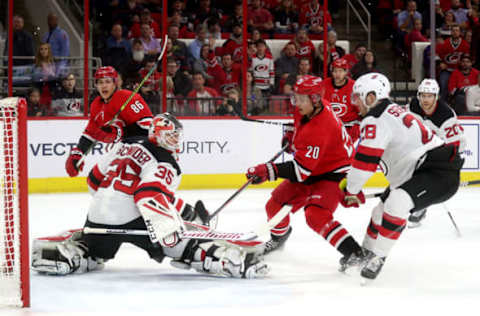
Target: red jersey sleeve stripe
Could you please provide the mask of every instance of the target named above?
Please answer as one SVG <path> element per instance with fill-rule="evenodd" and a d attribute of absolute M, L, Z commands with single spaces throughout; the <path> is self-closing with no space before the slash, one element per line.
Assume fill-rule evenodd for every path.
<path fill-rule="evenodd" d="M 375 172 L 377 168 L 378 164 L 378 163 L 365 162 L 360 160 L 354 159 L 354 160 L 352 163 L 352 167 L 358 169 L 369 172 Z"/>
<path fill-rule="evenodd" d="M 151 182 L 147 183 L 144 183 L 138 187 L 137 188 L 134 193 L 134 199 L 135 203 L 136 203 L 143 198 L 153 198 L 160 193 L 164 194 L 171 201 L 175 200 L 174 199 L 174 193 L 168 190 L 162 183 L 158 182 Z"/>
<path fill-rule="evenodd" d="M 88 177 L 87 179 L 87 183 L 89 187 L 96 191 L 103 180 L 104 178 L 104 176 L 100 171 L 98 167 L 98 165 L 95 165 L 90 172 Z"/>
<path fill-rule="evenodd" d="M 310 176 L 311 172 L 309 169 L 305 168 L 295 159 L 293 160 L 294 164 L 294 168 L 297 179 L 300 182 L 302 182 Z"/>
<path fill-rule="evenodd" d="M 361 145 L 359 145 L 356 152 L 362 154 L 366 156 L 381 157 L 382 156 L 384 151 L 383 149 L 368 147 Z"/>

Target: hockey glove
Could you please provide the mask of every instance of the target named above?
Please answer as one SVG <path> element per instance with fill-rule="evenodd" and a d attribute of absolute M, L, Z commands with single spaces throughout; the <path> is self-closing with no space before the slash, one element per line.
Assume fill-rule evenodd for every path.
<path fill-rule="evenodd" d="M 82 158 L 85 154 L 76 147 L 74 147 L 70 152 L 70 154 L 68 158 L 67 157 L 66 166 L 65 164 L 66 171 L 70 177 L 74 177 L 78 175 L 81 170 L 82 172 L 84 165 L 83 160 L 79 166 L 78 163 Z"/>
<path fill-rule="evenodd" d="M 115 120 L 111 125 L 100 127 L 93 121 L 89 122 L 85 130 L 85 134 L 99 141 L 106 143 L 114 143 L 120 141 L 123 136 L 123 128 L 125 125 L 123 121 L 119 120 Z"/>
<path fill-rule="evenodd" d="M 352 207 L 356 207 L 357 209 L 360 205 L 365 203 L 365 197 L 362 191 L 356 194 L 353 194 L 347 191 L 347 181 L 345 178 L 339 183 L 339 187 L 342 191 L 344 195 L 342 200 L 340 202 L 343 207 L 347 208 Z"/>
<path fill-rule="evenodd" d="M 292 154 L 294 151 L 292 147 L 293 146 L 294 126 L 290 124 L 286 124 L 288 125 L 285 125 L 285 128 L 281 143 L 282 148 L 286 146 L 287 145 L 285 152 Z"/>
<path fill-rule="evenodd" d="M 246 174 L 247 179 L 252 179 L 252 183 L 255 184 L 260 184 L 268 180 L 269 181 L 274 181 L 277 179 L 277 175 L 278 171 L 276 165 L 273 163 L 268 162 L 264 164 L 260 164 L 254 167 L 249 168 Z"/>

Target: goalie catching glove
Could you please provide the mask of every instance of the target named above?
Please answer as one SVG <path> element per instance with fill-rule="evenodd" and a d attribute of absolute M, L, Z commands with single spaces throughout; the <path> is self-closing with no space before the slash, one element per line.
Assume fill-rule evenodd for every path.
<path fill-rule="evenodd" d="M 342 206 L 346 208 L 353 207 L 359 208 L 360 204 L 365 204 L 365 197 L 362 191 L 358 192 L 360 193 L 355 194 L 348 192 L 347 187 L 347 180 L 345 177 L 339 184 L 339 188 L 341 189 L 344 194 L 344 198 L 341 201 Z"/>

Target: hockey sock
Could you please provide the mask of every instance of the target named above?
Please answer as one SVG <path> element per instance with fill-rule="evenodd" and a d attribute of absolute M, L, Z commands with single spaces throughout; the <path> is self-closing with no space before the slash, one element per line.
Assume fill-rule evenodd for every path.
<path fill-rule="evenodd" d="M 374 246 L 378 235 L 379 226 L 381 226 L 383 213 L 384 209 L 384 205 L 382 201 L 373 209 L 372 213 L 371 220 L 367 228 L 367 231 L 365 236 L 363 242 L 362 246 L 367 249 L 371 251 L 373 251 Z"/>
<path fill-rule="evenodd" d="M 376 241 L 374 250 L 375 254 L 381 257 L 386 257 L 406 226 L 407 219 L 402 218 L 393 216 L 387 213 L 384 213 L 382 221 L 382 224 L 379 228 L 379 233 Z"/>
<path fill-rule="evenodd" d="M 285 235 L 288 231 L 290 224 L 289 216 L 286 216 L 282 221 L 271 230 L 271 234 L 276 236 L 280 236 Z M 266 210 L 268 218 L 270 219 L 278 212 L 279 212 L 282 207 L 282 205 L 278 203 L 271 198 L 270 198 L 266 205 Z"/>

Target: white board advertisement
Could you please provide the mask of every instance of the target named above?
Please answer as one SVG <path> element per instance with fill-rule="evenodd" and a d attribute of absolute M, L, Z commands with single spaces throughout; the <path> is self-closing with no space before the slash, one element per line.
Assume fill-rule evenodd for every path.
<path fill-rule="evenodd" d="M 249 167 L 268 160 L 280 149 L 282 130 L 281 126 L 242 121 L 237 119 L 220 119 L 208 120 L 186 119 L 181 121 L 184 125 L 184 139 L 179 162 L 185 174 L 219 174 L 242 173 Z M 76 145 L 86 124 L 86 120 L 28 120 L 28 136 L 29 178 L 67 177 L 64 165 L 71 147 Z M 467 140 L 467 146 L 465 152 L 466 161 L 464 167 L 464 171 L 479 171 L 479 146 L 480 120 L 461 120 Z M 98 143 L 86 159 L 86 164 L 81 176 L 86 176 L 88 171 L 106 149 L 105 143 Z"/>

